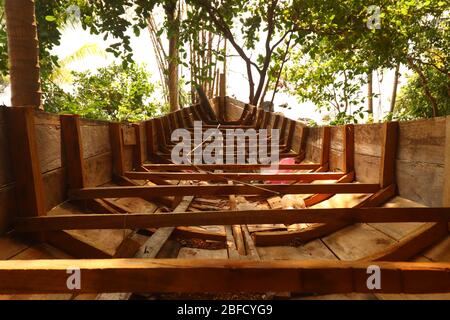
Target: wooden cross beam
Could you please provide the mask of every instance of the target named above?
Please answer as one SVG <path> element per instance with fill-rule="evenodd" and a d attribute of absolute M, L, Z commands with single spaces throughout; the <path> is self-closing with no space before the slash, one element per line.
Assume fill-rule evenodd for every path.
<path fill-rule="evenodd" d="M 73 199 L 114 198 L 135 197 L 185 196 L 192 195 L 192 196 L 219 195 L 227 196 L 233 194 L 244 195 L 262 195 L 285 194 L 331 194 L 373 193 L 379 190 L 379 184 L 365 184 L 341 183 L 339 184 L 310 184 L 276 185 L 258 184 L 248 185 L 202 185 L 198 186 L 194 185 L 172 186 L 165 185 L 163 186 L 138 186 L 104 187 L 75 189 L 69 190 L 69 196 Z"/>
<path fill-rule="evenodd" d="M 222 181 L 227 179 L 241 181 L 250 181 L 254 180 L 267 181 L 280 181 L 284 180 L 295 181 L 306 180 L 310 181 L 319 180 L 338 180 L 346 174 L 344 173 L 335 172 L 313 173 L 277 173 L 273 174 L 267 173 L 214 173 L 168 172 L 139 172 L 130 171 L 125 172 L 125 176 L 131 179 L 142 180 L 157 178 L 172 180 L 191 180 L 214 181 Z"/>
<path fill-rule="evenodd" d="M 271 210 L 256 210 L 230 211 L 190 212 L 167 214 L 105 214 L 46 216 L 42 217 L 20 218 L 16 220 L 15 229 L 20 232 L 87 229 L 127 229 L 173 227 L 184 226 L 229 225 L 256 224 L 274 224 L 281 223 L 285 224 L 304 223 L 359 223 L 426 222 L 445 222 L 450 221 L 450 208 L 419 208 L 349 208 L 315 209 Z"/>
<path fill-rule="evenodd" d="M 147 169 L 155 171 L 169 171 L 174 170 L 178 171 L 185 170 L 197 170 L 197 168 L 203 170 L 211 171 L 216 170 L 228 170 L 237 171 L 244 170 L 248 171 L 253 170 L 266 169 L 271 167 L 271 165 L 265 164 L 197 164 L 193 165 L 187 164 L 146 164 L 143 166 Z M 321 166 L 318 164 L 294 164 L 290 165 L 284 164 L 277 164 L 276 168 L 280 170 L 314 170 L 319 168 Z"/>
<path fill-rule="evenodd" d="M 320 261 L 294 261 L 207 260 L 162 259 L 97 259 L 93 260 L 16 260 L 0 261 L 0 293 L 5 294 L 34 293 L 69 293 L 134 292 L 142 293 L 151 292 L 265 292 L 342 293 L 356 292 L 361 293 L 432 293 L 450 291 L 449 263 L 421 262 L 377 262 L 380 272 L 380 288 L 369 289 L 367 283 L 372 272 L 367 271 L 372 262 Z M 80 272 L 80 289 L 74 290 L 67 287 L 68 278 L 72 272 Z"/>

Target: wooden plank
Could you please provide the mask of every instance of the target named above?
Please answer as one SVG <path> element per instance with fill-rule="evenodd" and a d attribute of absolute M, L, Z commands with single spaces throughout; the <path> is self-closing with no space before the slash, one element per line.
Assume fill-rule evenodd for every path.
<path fill-rule="evenodd" d="M 444 172 L 443 176 L 445 177 L 444 179 L 443 192 L 442 205 L 445 206 L 450 207 L 450 117 L 446 117 L 445 134 L 445 149 Z M 449 228 L 450 231 L 450 222 L 448 226 Z"/>
<path fill-rule="evenodd" d="M 145 122 L 145 127 L 147 146 L 147 150 L 148 158 L 151 159 L 156 153 L 158 148 L 156 138 L 155 140 L 156 134 L 156 123 L 154 119 Z"/>
<path fill-rule="evenodd" d="M 350 124 L 343 126 L 344 140 L 344 149 L 343 168 L 344 172 L 354 172 L 354 125 Z"/>
<path fill-rule="evenodd" d="M 341 229 L 348 225 L 348 223 L 336 222 L 330 222 L 332 223 L 320 224 L 313 224 L 304 229 L 298 231 L 266 232 L 257 232 L 253 234 L 256 244 L 260 246 L 279 245 L 289 243 L 293 241 L 302 243 L 310 241 L 314 239 L 328 235 Z M 355 208 L 372 207 L 379 206 L 390 198 L 395 194 L 395 188 L 391 187 L 388 187 L 377 192 L 355 205 L 354 205 L 345 200 L 345 205 L 350 205 Z M 329 205 L 322 201 L 319 206 Z"/>
<path fill-rule="evenodd" d="M 182 109 L 183 116 L 186 126 L 185 128 L 193 128 L 194 124 L 193 123 L 194 119 L 193 119 L 189 108 L 182 108 L 181 111 Z"/>
<path fill-rule="evenodd" d="M 125 171 L 125 163 L 123 151 L 124 147 L 123 138 L 121 131 L 121 123 L 110 123 L 110 134 L 111 144 L 113 159 L 113 173 L 118 176 L 122 176 Z"/>
<path fill-rule="evenodd" d="M 314 205 L 322 202 L 334 196 L 334 194 L 330 193 L 328 194 L 316 194 L 311 196 L 306 199 L 305 200 L 305 204 L 308 208 Z M 337 184 L 348 183 L 354 181 L 354 172 L 351 172 L 346 174 L 340 178 L 336 181 Z"/>
<path fill-rule="evenodd" d="M 60 249 L 67 253 L 76 258 L 85 259 L 103 259 L 112 258 L 111 254 L 77 238 L 65 231 L 55 231 L 46 233 L 46 241 L 55 247 Z"/>
<path fill-rule="evenodd" d="M 321 158 L 320 163 L 321 167 L 325 167 L 328 168 L 329 163 L 331 136 L 331 127 L 323 127 L 322 130 L 322 137 L 321 154 Z"/>
<path fill-rule="evenodd" d="M 133 148 L 133 167 L 136 169 L 141 167 L 144 161 L 142 148 L 141 137 L 140 124 L 133 124 L 133 128 L 135 132 L 135 144 Z"/>
<path fill-rule="evenodd" d="M 8 130 L 11 162 L 15 178 L 15 191 L 18 198 L 16 199 L 17 211 L 17 215 L 21 217 L 27 217 L 42 216 L 46 214 L 46 203 L 43 182 L 40 168 L 35 135 L 34 114 L 34 107 L 11 107 L 6 109 L 9 126 Z"/>
<path fill-rule="evenodd" d="M 132 126 L 123 126 L 122 128 L 123 144 L 126 146 L 132 146 L 136 145 L 137 142 L 136 137 L 136 131 L 134 127 Z"/>
<path fill-rule="evenodd" d="M 157 202 L 166 206 L 171 207 L 172 207 L 175 202 L 172 197 L 153 197 L 150 195 L 143 195 L 139 197 L 124 197 L 127 198 L 141 198 L 149 202 Z M 119 185 L 124 186 L 137 186 L 141 185 L 137 182 L 122 176 L 121 177 L 117 177 L 117 181 L 115 182 Z M 157 180 L 161 183 L 162 181 Z"/>
<path fill-rule="evenodd" d="M 242 185 L 189 185 L 175 186 L 171 185 L 159 186 L 135 186 L 113 187 L 103 187 L 76 189 L 70 190 L 69 194 L 72 199 L 112 198 L 129 197 L 142 197 L 179 196 L 186 196 L 191 195 L 195 196 L 212 195 L 221 195 L 226 196 L 231 194 L 250 195 L 296 194 L 308 194 L 323 193 L 327 194 L 362 193 L 373 193 L 379 190 L 379 184 L 364 184 L 340 183 L 338 184 L 316 184 L 270 185 L 264 184 Z"/>
<path fill-rule="evenodd" d="M 231 224 L 231 229 L 234 240 L 235 245 L 237 251 L 240 256 L 245 256 L 246 254 L 244 239 L 242 229 L 240 225 L 236 224 L 232 225 Z M 236 197 L 234 194 L 230 195 L 229 196 L 229 201 L 230 209 L 233 211 L 237 211 L 237 206 Z M 228 181 L 229 186 L 230 185 L 234 185 L 232 181 Z"/>
<path fill-rule="evenodd" d="M 367 271 L 371 262 L 317 261 L 263 261 L 241 260 L 128 259 L 77 260 L 59 259 L 61 260 L 7 261 L 0 261 L 0 292 L 5 294 L 26 293 L 75 293 L 67 287 L 68 270 L 78 267 L 82 276 L 81 287 L 76 293 L 112 292 L 281 292 L 349 293 L 353 292 L 370 293 L 409 293 L 446 292 L 450 291 L 450 282 L 449 275 L 450 263 L 414 262 L 378 262 L 381 274 L 381 289 L 368 289 L 367 284 L 368 276 Z M 161 279 L 170 279 L 170 281 L 161 281 Z"/>
<path fill-rule="evenodd" d="M 395 167 L 398 138 L 398 122 L 385 122 L 382 127 L 383 137 L 383 145 L 381 158 L 380 169 L 380 187 L 383 188 L 395 183 Z"/>
<path fill-rule="evenodd" d="M 427 248 L 445 238 L 448 234 L 447 223 L 443 222 L 444 223 L 427 223 L 410 234 L 381 252 L 375 253 L 363 259 L 367 261 L 406 261 L 414 257 Z"/>
<path fill-rule="evenodd" d="M 282 223 L 286 224 L 303 223 L 348 223 L 403 222 L 448 222 L 450 218 L 450 208 L 418 208 L 349 208 L 315 209 L 264 210 L 221 211 L 185 212 L 174 214 L 94 214 L 86 215 L 82 214 L 21 218 L 16 219 L 15 230 L 23 232 L 53 230 L 112 229 L 129 229 L 159 227 L 194 226 L 219 225 L 250 224 L 267 224 Z"/>
<path fill-rule="evenodd" d="M 337 260 L 336 256 L 325 246 L 321 240 L 317 239 L 304 244 L 297 247 L 289 246 L 278 246 L 258 247 L 258 251 L 260 255 L 262 260 Z"/>
<path fill-rule="evenodd" d="M 221 122 L 225 122 L 228 117 L 227 103 L 226 94 L 226 77 L 225 73 L 220 73 L 219 80 L 219 99 L 218 103 L 219 111 L 218 117 Z"/>
<path fill-rule="evenodd" d="M 228 170 L 232 171 L 237 170 L 255 170 L 263 168 L 268 168 L 272 165 L 262 164 L 198 164 L 194 165 L 184 164 L 146 164 L 143 166 L 150 170 L 157 171 L 168 171 L 175 170 L 179 171 L 184 170 L 205 170 L 209 171 L 218 170 Z M 318 164 L 294 164 L 290 165 L 284 164 L 277 164 L 277 169 L 282 170 L 312 170 L 317 169 L 321 166 Z"/>
<path fill-rule="evenodd" d="M 223 181 L 227 179 L 242 181 L 251 181 L 255 180 L 266 181 L 279 181 L 288 180 L 292 181 L 309 180 L 313 181 L 316 180 L 337 180 L 343 177 L 346 173 L 335 172 L 313 173 L 278 173 L 274 174 L 266 173 L 213 173 L 207 172 L 203 173 L 193 172 L 195 173 L 187 172 L 141 172 L 130 171 L 125 172 L 125 176 L 131 179 L 144 180 L 154 177 L 163 179 L 174 180 L 191 180 L 214 181 Z"/>
<path fill-rule="evenodd" d="M 158 229 L 140 249 L 136 256 L 140 258 L 155 258 L 158 253 L 161 249 L 165 242 L 169 239 L 173 232 L 175 228 L 170 226 Z M 193 199 L 193 197 L 184 197 L 178 206 L 174 209 L 173 214 L 180 212 L 186 211 Z M 169 216 L 169 214 L 165 213 L 164 216 Z"/>
<path fill-rule="evenodd" d="M 78 115 L 60 115 L 61 131 L 61 135 L 64 153 L 65 155 L 65 163 L 68 187 L 71 189 L 74 188 L 82 188 L 86 186 L 85 183 L 84 159 L 81 138 L 80 120 Z"/>
<path fill-rule="evenodd" d="M 212 232 L 205 230 L 201 228 L 193 227 L 177 227 L 174 231 L 173 233 L 174 235 L 182 238 L 195 239 L 209 240 L 213 241 L 226 242 L 226 234 L 222 232 Z"/>
<path fill-rule="evenodd" d="M 363 223 L 361 224 L 352 224 L 322 239 L 322 240 L 333 253 L 341 260 L 347 260 L 351 261 L 359 259 L 362 259 L 367 256 L 381 251 L 390 245 L 396 243 L 394 239 L 377 230 L 369 225 Z"/>

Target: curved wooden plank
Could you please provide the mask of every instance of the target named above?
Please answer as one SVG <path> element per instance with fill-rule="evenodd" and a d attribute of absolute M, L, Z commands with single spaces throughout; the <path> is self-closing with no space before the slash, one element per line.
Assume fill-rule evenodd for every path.
<path fill-rule="evenodd" d="M 307 228 L 297 231 L 260 232 L 256 232 L 252 234 L 254 241 L 257 246 L 262 246 L 281 245 L 295 242 L 304 243 L 330 234 L 348 225 L 348 223 L 329 223 L 327 224 L 315 224 L 307 227 Z M 396 191 L 394 184 L 377 192 L 361 202 L 360 204 L 356 205 L 357 208 L 378 206 L 387 201 L 394 196 Z"/>
<path fill-rule="evenodd" d="M 443 222 L 444 223 L 427 223 L 399 241 L 381 252 L 372 255 L 364 258 L 362 261 L 406 261 L 412 258 L 430 246 L 445 238 L 448 234 L 448 230 L 447 223 Z"/>

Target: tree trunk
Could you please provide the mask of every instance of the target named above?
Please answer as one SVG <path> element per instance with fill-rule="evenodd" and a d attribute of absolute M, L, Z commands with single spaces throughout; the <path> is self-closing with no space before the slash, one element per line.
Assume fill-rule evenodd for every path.
<path fill-rule="evenodd" d="M 367 91 L 368 97 L 367 95 L 368 101 L 368 112 L 369 114 L 373 114 L 373 72 L 371 68 L 368 72 L 367 77 L 368 75 L 368 93 Z"/>
<path fill-rule="evenodd" d="M 394 80 L 393 87 L 391 102 L 390 109 L 390 113 L 393 113 L 395 108 L 396 99 L 397 93 L 398 84 L 400 75 L 399 71 L 400 65 L 400 63 L 398 63 L 395 70 Z"/>
<path fill-rule="evenodd" d="M 167 103 L 169 102 L 168 97 L 168 66 L 167 61 L 168 59 L 161 40 L 157 35 L 158 29 L 156 25 L 152 14 L 151 13 L 147 20 L 147 28 L 149 32 L 154 51 L 158 66 L 165 102 Z"/>
<path fill-rule="evenodd" d="M 166 12 L 167 20 L 172 29 L 168 37 L 169 43 L 168 80 L 169 100 L 170 112 L 173 112 L 179 110 L 179 80 L 178 76 L 179 56 L 178 42 L 179 40 L 179 18 L 176 13 L 177 11 L 177 1 L 171 1 L 171 3 L 166 6 Z"/>
<path fill-rule="evenodd" d="M 42 110 L 41 100 L 39 56 L 37 28 L 35 13 L 35 4 L 34 0 L 5 0 L 6 25 L 8 37 L 8 50 L 10 66 L 11 98 L 12 102 L 12 106 L 33 106 Z"/>

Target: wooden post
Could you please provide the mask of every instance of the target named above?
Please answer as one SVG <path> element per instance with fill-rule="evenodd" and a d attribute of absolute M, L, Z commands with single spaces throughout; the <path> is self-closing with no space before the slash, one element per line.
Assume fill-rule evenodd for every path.
<path fill-rule="evenodd" d="M 450 116 L 446 116 L 446 133 L 444 151 L 445 149 L 445 156 L 444 173 L 443 178 L 444 176 L 444 181 L 443 196 L 442 205 L 446 207 L 450 207 Z M 449 231 L 450 229 L 450 222 L 448 225 Z"/>
<path fill-rule="evenodd" d="M 146 135 L 147 139 L 146 138 L 147 144 L 147 151 L 148 159 L 150 159 L 156 154 L 157 148 L 156 142 L 154 138 L 154 133 L 156 130 L 155 124 L 155 120 L 153 119 L 145 122 Z"/>
<path fill-rule="evenodd" d="M 113 174 L 117 176 L 123 176 L 125 171 L 124 167 L 125 167 L 123 155 L 123 147 L 124 149 L 122 130 L 120 123 L 110 123 L 110 135 L 112 152 L 113 160 Z"/>
<path fill-rule="evenodd" d="M 395 163 L 397 147 L 398 139 L 398 122 L 385 122 L 382 127 L 383 141 L 383 145 L 381 158 L 380 173 L 380 187 L 385 188 L 390 185 L 395 183 Z"/>
<path fill-rule="evenodd" d="M 343 137 L 344 158 L 343 159 L 343 169 L 345 173 L 349 173 L 354 171 L 354 125 L 352 124 L 348 124 L 343 127 L 344 134 Z"/>
<path fill-rule="evenodd" d="M 329 162 L 330 146 L 331 128 L 327 126 L 322 128 L 322 133 L 321 158 L 320 163 L 321 167 L 324 167 L 324 170 L 328 170 Z"/>
<path fill-rule="evenodd" d="M 34 107 L 12 107 L 6 109 L 9 126 L 9 134 L 10 156 L 15 178 L 15 182 L 17 213 L 19 217 L 29 217 L 42 216 L 46 215 L 46 200 L 45 200 L 43 183 L 37 149 L 34 120 Z"/>
<path fill-rule="evenodd" d="M 133 124 L 133 127 L 135 130 L 136 143 L 133 149 L 133 165 L 136 170 L 141 170 L 142 165 L 144 161 L 143 160 L 142 146 L 141 141 L 140 124 Z"/>
<path fill-rule="evenodd" d="M 192 117 L 190 112 L 190 108 L 183 108 L 182 110 L 181 108 L 183 115 L 185 125 L 186 123 L 187 128 L 193 128 L 194 126 Z"/>
<path fill-rule="evenodd" d="M 157 135 L 161 140 L 161 142 L 159 143 L 157 143 L 157 150 L 163 151 L 164 149 L 163 147 L 169 144 L 167 140 L 166 141 L 165 129 L 163 123 L 163 118 L 161 117 L 162 118 L 157 118 L 153 119 L 155 125 L 154 130 L 156 131 Z"/>
<path fill-rule="evenodd" d="M 272 128 L 275 129 L 281 129 L 279 128 L 280 124 L 282 115 L 278 114 L 276 114 L 274 120 L 274 122 Z M 281 133 L 280 131 L 280 135 L 281 137 Z"/>
<path fill-rule="evenodd" d="M 223 120 L 227 119 L 227 115 L 226 96 L 226 77 L 225 73 L 221 73 L 220 76 L 219 96 L 219 119 Z"/>
<path fill-rule="evenodd" d="M 84 166 L 82 145 L 81 142 L 80 120 L 78 115 L 60 115 L 61 131 L 61 135 L 64 153 L 65 155 L 65 162 L 68 185 L 69 189 L 84 188 L 85 184 Z"/>

